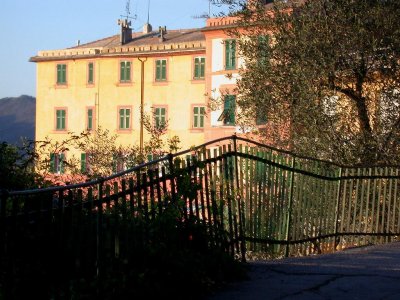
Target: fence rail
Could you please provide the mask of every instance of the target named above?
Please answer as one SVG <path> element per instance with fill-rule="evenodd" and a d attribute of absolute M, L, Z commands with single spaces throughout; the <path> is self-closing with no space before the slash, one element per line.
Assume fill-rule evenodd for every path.
<path fill-rule="evenodd" d="M 25 191 L 1 192 L 0 221 L 0 253 L 2 261 L 17 258 L 26 247 L 33 247 L 38 243 L 42 243 L 48 251 L 57 251 L 49 257 L 68 256 L 75 269 L 84 264 L 95 266 L 96 272 L 100 272 L 103 257 L 127 257 L 140 254 L 144 244 L 149 242 L 148 232 L 137 231 L 137 226 L 144 226 L 166 211 L 172 203 L 183 203 L 183 222 L 194 219 L 205 224 L 213 241 L 226 251 L 243 259 L 256 253 L 269 257 L 301 255 L 333 251 L 351 246 L 386 242 L 397 240 L 400 233 L 400 167 L 349 167 L 295 155 L 242 138 L 235 136 L 216 140 L 192 149 L 169 155 L 106 178 L 80 184 Z"/>

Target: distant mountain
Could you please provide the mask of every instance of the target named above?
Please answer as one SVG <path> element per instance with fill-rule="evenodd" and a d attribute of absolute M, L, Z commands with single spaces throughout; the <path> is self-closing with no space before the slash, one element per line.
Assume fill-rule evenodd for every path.
<path fill-rule="evenodd" d="M 34 139 L 35 135 L 35 122 L 36 100 L 33 96 L 22 95 L 19 97 L 8 97 L 0 99 L 0 142 L 5 141 L 12 144 L 20 144 L 22 136 L 30 139 Z"/>

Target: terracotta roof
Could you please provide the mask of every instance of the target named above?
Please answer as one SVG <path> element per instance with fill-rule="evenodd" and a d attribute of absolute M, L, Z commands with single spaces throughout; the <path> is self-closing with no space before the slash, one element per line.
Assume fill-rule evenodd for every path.
<path fill-rule="evenodd" d="M 99 48 L 126 47 L 133 46 L 152 45 L 174 43 L 183 43 L 195 41 L 205 41 L 204 35 L 201 31 L 201 29 L 182 29 L 180 30 L 167 30 L 167 32 L 164 36 L 164 40 L 162 43 L 159 39 L 159 33 L 156 31 L 152 31 L 151 33 L 145 34 L 137 32 L 132 34 L 132 41 L 129 42 L 121 46 L 120 39 L 120 35 L 116 35 L 70 48 L 67 49 L 94 48 Z"/>
<path fill-rule="evenodd" d="M 53 50 L 39 51 L 37 56 L 31 57 L 30 61 L 37 62 L 42 61 L 75 58 L 82 58 L 106 55 L 128 55 L 133 53 L 136 55 L 143 55 L 147 53 L 154 53 L 190 51 L 205 51 L 205 36 L 199 27 L 198 29 L 191 29 L 169 30 L 164 34 L 164 40 L 160 40 L 158 31 L 153 31 L 146 34 L 139 32 L 133 33 L 131 41 L 122 45 L 120 41 L 120 35 L 115 35 L 77 46 L 59 50 Z"/>

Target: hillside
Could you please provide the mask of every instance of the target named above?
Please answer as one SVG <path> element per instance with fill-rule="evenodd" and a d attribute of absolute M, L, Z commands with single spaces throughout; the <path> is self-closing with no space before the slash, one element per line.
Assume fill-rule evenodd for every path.
<path fill-rule="evenodd" d="M 18 97 L 8 97 L 0 99 L 0 142 L 5 141 L 14 144 L 21 142 L 21 137 L 25 137 L 29 139 L 34 139 L 35 135 L 35 122 L 36 98 L 26 95 L 22 95 Z"/>

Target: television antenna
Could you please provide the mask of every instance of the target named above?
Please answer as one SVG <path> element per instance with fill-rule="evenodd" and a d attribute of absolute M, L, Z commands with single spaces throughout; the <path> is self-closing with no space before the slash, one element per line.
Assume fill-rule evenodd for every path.
<path fill-rule="evenodd" d="M 205 12 L 199 15 L 195 15 L 191 17 L 194 19 L 206 19 L 211 17 L 211 6 L 212 0 L 208 0 L 209 3 L 208 12 L 209 13 Z"/>
<path fill-rule="evenodd" d="M 130 0 L 127 0 L 126 3 L 125 9 L 126 15 L 119 15 L 122 17 L 126 19 L 126 20 L 131 19 L 131 20 L 135 20 L 137 19 L 137 15 L 131 16 L 130 7 Z"/>
<path fill-rule="evenodd" d="M 147 15 L 147 24 L 149 24 L 150 10 L 150 0 L 148 0 Z"/>

